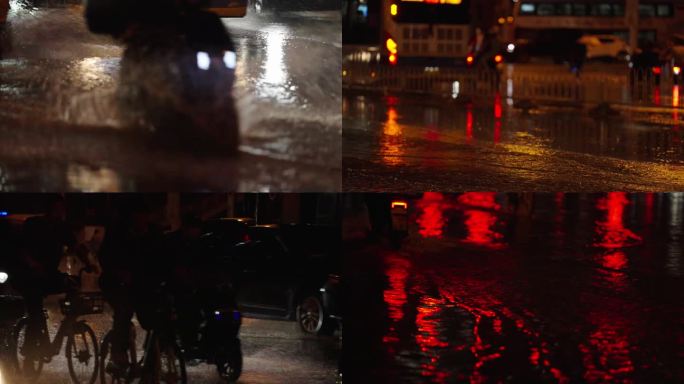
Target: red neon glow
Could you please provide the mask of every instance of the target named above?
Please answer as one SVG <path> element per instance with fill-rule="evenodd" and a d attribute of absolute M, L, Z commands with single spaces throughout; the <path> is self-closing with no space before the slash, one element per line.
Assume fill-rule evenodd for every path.
<path fill-rule="evenodd" d="M 446 220 L 443 211 L 445 207 L 443 194 L 434 192 L 425 192 L 417 204 L 420 210 L 420 214 L 417 220 L 420 228 L 418 233 L 425 238 L 436 237 L 438 238 L 442 236 Z"/>
<path fill-rule="evenodd" d="M 655 87 L 654 90 L 653 100 L 656 105 L 660 105 L 661 101 L 661 94 L 660 89 L 659 87 Z"/>
<path fill-rule="evenodd" d="M 662 70 L 661 69 L 660 67 L 652 67 L 652 73 L 655 75 L 660 75 Z"/>
<path fill-rule="evenodd" d="M 459 195 L 458 203 L 475 208 L 465 209 L 464 211 L 467 234 L 464 242 L 486 247 L 491 248 L 501 248 L 503 245 L 500 241 L 503 235 L 495 230 L 498 220 L 496 214 L 491 212 L 500 210 L 500 205 L 495 202 L 495 193 L 491 192 L 470 192 Z"/>

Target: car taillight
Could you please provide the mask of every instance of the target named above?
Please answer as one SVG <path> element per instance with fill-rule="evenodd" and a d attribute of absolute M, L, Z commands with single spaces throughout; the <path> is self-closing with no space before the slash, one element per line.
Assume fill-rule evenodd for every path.
<path fill-rule="evenodd" d="M 659 67 L 653 67 L 652 69 L 652 73 L 655 75 L 660 75 L 661 73 L 661 68 Z"/>
<path fill-rule="evenodd" d="M 494 61 L 497 63 L 501 63 L 503 61 L 503 57 L 501 55 L 497 55 L 494 57 Z"/>

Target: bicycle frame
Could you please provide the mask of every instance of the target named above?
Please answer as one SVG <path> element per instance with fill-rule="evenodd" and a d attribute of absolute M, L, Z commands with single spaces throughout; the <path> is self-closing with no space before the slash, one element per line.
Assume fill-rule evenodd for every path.
<path fill-rule="evenodd" d="M 38 337 L 39 347 L 41 349 L 39 358 L 51 358 L 58 355 L 61 351 L 65 341 L 69 334 L 73 333 L 74 326 L 78 323 L 78 316 L 70 315 L 65 316 L 60 322 L 60 324 L 54 339 L 50 340 L 50 334 L 47 323 L 49 316 L 45 310 L 41 319 L 32 319 L 29 317 L 25 317 L 28 323 L 27 326 L 34 322 L 40 322 L 40 324 L 36 323 L 32 325 L 38 325 L 37 329 L 48 336 L 49 345 L 42 345 L 43 339 L 37 335 L 33 335 L 33 337 Z"/>

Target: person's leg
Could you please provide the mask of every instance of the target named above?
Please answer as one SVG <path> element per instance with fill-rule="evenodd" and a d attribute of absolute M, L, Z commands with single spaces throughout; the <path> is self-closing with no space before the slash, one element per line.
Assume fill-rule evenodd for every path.
<path fill-rule="evenodd" d="M 126 294 L 122 292 L 120 292 L 110 297 L 109 301 L 113 309 L 112 343 L 111 346 L 111 361 L 116 367 L 108 367 L 108 370 L 115 369 L 126 370 L 128 363 L 128 351 L 131 341 L 131 333 L 133 312 L 133 307 Z"/>
<path fill-rule="evenodd" d="M 43 297 L 38 290 L 32 289 L 23 293 L 27 312 L 28 322 L 26 330 L 24 350 L 26 355 L 42 353 L 49 346 L 50 342 L 48 334 L 44 332 L 45 323 L 43 305 Z"/>

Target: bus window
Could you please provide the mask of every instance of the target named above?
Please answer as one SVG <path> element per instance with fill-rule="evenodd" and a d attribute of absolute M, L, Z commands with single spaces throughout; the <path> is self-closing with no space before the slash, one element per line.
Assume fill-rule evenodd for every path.
<path fill-rule="evenodd" d="M 534 15 L 536 12 L 536 5 L 533 3 L 523 3 L 520 8 L 520 14 L 523 15 Z"/>
<path fill-rule="evenodd" d="M 398 23 L 433 24 L 470 24 L 469 5 L 469 1 L 464 0 L 459 4 L 444 3 L 442 4 L 436 4 L 425 2 L 404 1 L 399 1 L 397 15 L 393 17 Z"/>
<path fill-rule="evenodd" d="M 587 6 L 588 5 L 584 4 L 579 3 L 581 4 L 573 4 L 573 15 L 576 16 L 586 16 L 587 14 Z"/>
<path fill-rule="evenodd" d="M 658 17 L 669 17 L 673 16 L 672 8 L 670 4 L 658 4 L 657 6 L 656 13 Z"/>

